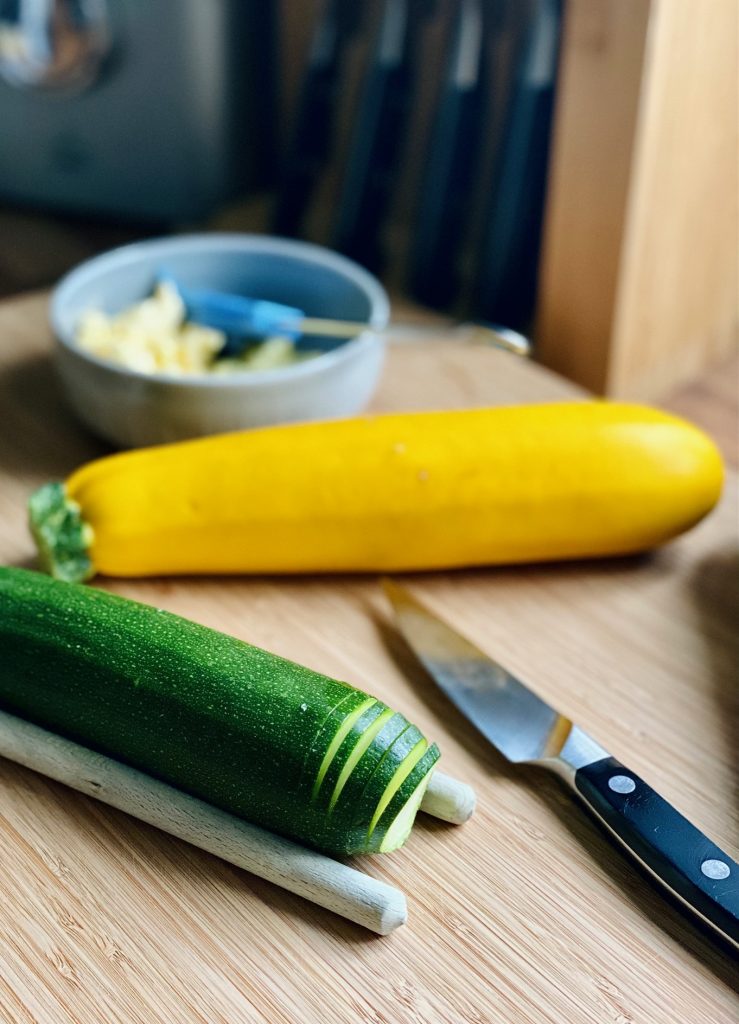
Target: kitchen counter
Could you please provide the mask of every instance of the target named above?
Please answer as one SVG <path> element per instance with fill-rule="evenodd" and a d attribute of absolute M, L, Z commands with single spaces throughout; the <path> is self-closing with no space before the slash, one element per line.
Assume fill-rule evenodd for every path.
<path fill-rule="evenodd" d="M 0 1017 L 5 1023 L 156 1024 L 324 1023 L 605 1024 L 731 1024 L 739 1014 L 736 961 L 676 909 L 613 845 L 553 777 L 505 763 L 428 681 L 397 637 L 376 580 L 355 576 L 338 579 L 261 578 L 101 581 L 101 585 L 222 629 L 368 689 L 404 712 L 442 748 L 444 769 L 476 787 L 480 808 L 468 824 L 457 828 L 421 818 L 407 846 L 395 854 L 361 859 L 360 867 L 407 892 L 410 921 L 382 939 L 123 815 L 7 762 L 0 762 Z M 735 858 L 739 852 L 739 696 L 736 680 L 737 482 L 731 474 L 721 506 L 694 531 L 653 555 L 619 560 L 408 576 L 405 581 L 415 593 L 579 723 L 660 791 Z M 24 508 L 29 490 L 105 450 L 68 415 L 51 376 L 43 294 L 0 303 L 0 563 L 33 564 Z M 496 351 L 439 342 L 392 348 L 375 408 L 438 407 L 577 397 L 577 389 L 545 370 Z"/>

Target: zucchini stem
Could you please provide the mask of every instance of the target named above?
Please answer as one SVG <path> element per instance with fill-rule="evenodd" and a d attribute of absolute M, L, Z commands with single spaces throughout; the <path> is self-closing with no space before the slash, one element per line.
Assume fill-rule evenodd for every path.
<path fill-rule="evenodd" d="M 91 526 L 83 520 L 79 505 L 68 497 L 63 483 L 54 482 L 43 485 L 30 496 L 28 507 L 30 529 L 36 544 L 42 569 L 57 579 L 69 582 L 82 582 L 94 575 L 95 569 L 90 555 L 93 533 Z"/>

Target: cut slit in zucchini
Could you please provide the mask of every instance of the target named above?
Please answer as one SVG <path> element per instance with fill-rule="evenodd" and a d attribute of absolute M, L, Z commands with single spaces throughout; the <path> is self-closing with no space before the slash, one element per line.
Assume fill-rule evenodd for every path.
<path fill-rule="evenodd" d="M 342 743 L 354 724 L 366 710 L 377 704 L 375 698 L 368 698 L 346 716 L 337 730 L 326 751 L 315 779 L 312 796 L 316 798 L 328 769 Z"/>
<path fill-rule="evenodd" d="M 344 787 L 359 761 L 375 737 L 394 713 L 391 708 L 385 708 L 374 721 L 365 731 L 354 747 L 341 770 L 330 799 L 328 808 L 329 814 L 333 811 Z"/>
<path fill-rule="evenodd" d="M 401 847 L 405 842 L 409 835 L 414 823 L 416 815 L 431 777 L 433 770 L 428 771 L 386 830 L 379 829 L 380 846 L 376 848 L 380 852 L 391 852 Z"/>
<path fill-rule="evenodd" d="M 417 811 L 439 755 L 435 744 L 429 747 L 413 768 L 388 804 L 369 841 L 369 850 L 388 853 L 404 843 L 413 825 Z"/>
<path fill-rule="evenodd" d="M 326 748 L 335 732 L 340 726 L 347 714 L 366 700 L 366 695 L 347 687 L 348 690 L 334 706 L 328 709 L 317 728 L 313 739 L 306 754 L 301 773 L 301 788 L 307 792 L 308 798 L 312 797 L 316 778 L 324 757 Z"/>
<path fill-rule="evenodd" d="M 420 766 L 428 775 L 439 755 L 435 746 L 413 761 L 416 744 L 424 738 L 405 718 L 361 691 L 247 644 L 165 612 L 93 588 L 62 582 L 22 569 L 0 567 L 0 707 L 88 747 L 133 766 L 261 826 L 339 856 L 387 848 L 414 819 Z"/>
<path fill-rule="evenodd" d="M 394 773 L 376 807 L 367 831 L 368 843 L 383 813 L 388 806 L 393 797 L 428 748 L 428 741 L 422 737 L 403 760 L 401 765 Z"/>
<path fill-rule="evenodd" d="M 398 772 L 402 771 L 407 759 L 412 755 L 418 743 L 425 738 L 414 725 L 409 725 L 394 742 L 383 755 L 378 765 L 355 803 L 351 820 L 353 825 L 368 832 L 375 810 L 387 789 Z M 372 811 L 368 814 L 370 807 Z"/>
<path fill-rule="evenodd" d="M 400 713 L 394 713 L 385 722 L 378 732 L 372 739 L 344 785 L 331 813 L 332 819 L 348 825 L 352 824 L 357 805 L 362 802 L 367 785 L 378 769 L 386 752 L 408 728 L 410 723 Z"/>

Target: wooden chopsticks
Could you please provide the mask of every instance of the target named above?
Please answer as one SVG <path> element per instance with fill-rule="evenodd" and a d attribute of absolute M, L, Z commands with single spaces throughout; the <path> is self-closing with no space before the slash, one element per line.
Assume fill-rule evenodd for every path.
<path fill-rule="evenodd" d="M 338 914 L 383 936 L 407 921 L 406 898 L 401 891 L 354 868 L 255 826 L 125 765 L 0 710 L 0 755 L 116 808 Z M 457 825 L 468 819 L 474 809 L 475 797 L 471 787 L 434 771 L 420 809 Z"/>

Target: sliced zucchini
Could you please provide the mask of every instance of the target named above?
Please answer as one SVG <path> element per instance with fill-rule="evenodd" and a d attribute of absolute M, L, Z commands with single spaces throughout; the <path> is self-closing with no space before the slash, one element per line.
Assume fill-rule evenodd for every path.
<path fill-rule="evenodd" d="M 21 569 L 0 567 L 0 706 L 37 724 L 122 761 L 264 827 L 332 853 L 349 854 L 365 852 L 425 758 L 411 764 L 409 757 L 423 737 L 406 719 L 372 697 L 341 682 L 169 613 L 82 585 L 63 582 Z"/>

